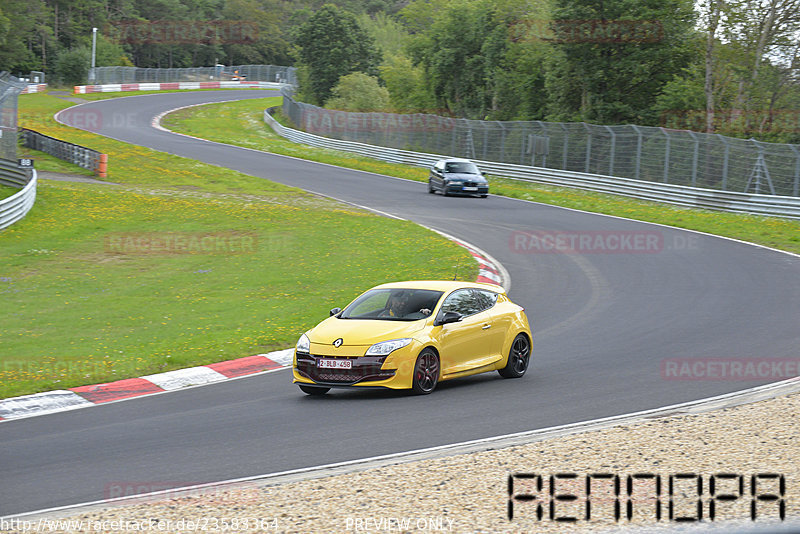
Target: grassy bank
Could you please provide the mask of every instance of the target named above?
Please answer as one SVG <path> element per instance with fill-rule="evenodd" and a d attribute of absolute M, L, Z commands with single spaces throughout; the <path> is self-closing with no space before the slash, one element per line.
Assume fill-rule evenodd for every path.
<path fill-rule="evenodd" d="M 5 312 L 0 338 L 0 398 L 107 381 L 240 357 L 293 345 L 300 333 L 325 317 L 331 307 L 344 304 L 371 285 L 397 279 L 450 277 L 460 262 L 463 279 L 474 279 L 478 269 L 463 271 L 471 256 L 463 249 L 411 223 L 386 218 L 247 175 L 99 137 L 50 122 L 45 116 L 70 103 L 41 93 L 19 101 L 24 125 L 110 154 L 110 180 L 120 185 L 42 181 L 34 208 L 25 219 L 0 233 L 0 286 Z M 48 166 L 37 159 L 37 169 Z"/>
<path fill-rule="evenodd" d="M 800 254 L 800 221 L 677 207 L 660 203 L 641 201 L 610 195 L 492 177 L 491 181 L 493 193 L 532 201 L 652 222 L 701 231 L 748 241 Z M 343 166 L 420 181 L 427 181 L 428 171 L 424 169 L 387 163 L 328 150 L 321 150 L 292 143 L 276 135 L 262 120 L 263 108 L 277 105 L 278 99 L 260 99 L 219 104 L 214 104 L 177 111 L 167 116 L 162 123 L 173 130 L 216 141 Z"/>
<path fill-rule="evenodd" d="M 9 186 L 7 186 L 0 184 L 0 200 L 11 196 L 15 194 L 20 191 L 18 188 L 14 188 Z"/>

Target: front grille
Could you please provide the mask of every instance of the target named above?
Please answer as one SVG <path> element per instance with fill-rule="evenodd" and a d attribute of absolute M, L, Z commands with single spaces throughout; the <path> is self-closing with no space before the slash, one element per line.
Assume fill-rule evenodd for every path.
<path fill-rule="evenodd" d="M 348 358 L 352 363 L 352 367 L 348 369 L 338 369 L 318 368 L 317 361 L 321 356 L 297 353 L 297 369 L 300 374 L 318 383 L 339 384 L 352 384 L 365 381 L 385 380 L 394 376 L 395 370 L 381 370 L 384 357 L 360 357 Z"/>
<path fill-rule="evenodd" d="M 328 382 L 355 382 L 362 378 L 361 376 L 348 373 L 341 373 L 343 374 L 329 372 L 332 370 L 327 370 L 324 372 L 320 372 L 316 374 L 317 379 L 321 381 Z"/>

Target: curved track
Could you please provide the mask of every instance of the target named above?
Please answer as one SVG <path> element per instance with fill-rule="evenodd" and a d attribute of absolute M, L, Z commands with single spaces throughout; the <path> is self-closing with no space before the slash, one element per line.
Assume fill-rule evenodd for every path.
<path fill-rule="evenodd" d="M 186 485 L 281 471 L 446 444 L 643 410 L 745 389 L 765 381 L 675 381 L 662 378 L 661 361 L 676 358 L 797 358 L 800 344 L 800 258 L 733 241 L 641 223 L 498 197 L 475 199 L 427 195 L 426 185 L 186 138 L 151 128 L 152 117 L 166 110 L 197 103 L 267 96 L 263 91 L 168 94 L 115 99 L 86 105 L 61 118 L 92 112 L 101 117 L 99 133 L 288 184 L 411 219 L 474 243 L 503 263 L 512 277 L 511 297 L 526 308 L 535 333 L 534 365 L 525 379 L 508 381 L 491 374 L 445 383 L 431 396 L 409 397 L 392 392 L 336 391 L 320 399 L 302 396 L 284 371 L 77 411 L 6 422 L 0 425 L 0 463 L 4 477 L 0 490 L 0 516 L 101 499 L 110 484 L 180 482 Z M 583 234 L 643 232 L 664 241 L 662 250 L 648 253 L 529 254 L 514 250 L 512 235 L 518 231 L 574 232 Z"/>

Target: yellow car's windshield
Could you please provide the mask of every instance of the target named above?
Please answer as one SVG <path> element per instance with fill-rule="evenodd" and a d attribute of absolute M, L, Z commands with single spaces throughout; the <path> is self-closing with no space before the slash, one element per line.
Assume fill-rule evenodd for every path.
<path fill-rule="evenodd" d="M 426 318 L 432 313 L 444 292 L 440 291 L 421 289 L 402 289 L 385 288 L 370 290 L 362 295 L 345 308 L 339 317 L 341 319 L 396 320 L 403 321 L 413 321 Z"/>

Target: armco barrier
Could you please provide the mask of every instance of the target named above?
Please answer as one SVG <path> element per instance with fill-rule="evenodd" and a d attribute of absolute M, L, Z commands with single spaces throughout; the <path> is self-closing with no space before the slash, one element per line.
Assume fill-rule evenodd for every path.
<path fill-rule="evenodd" d="M 30 178 L 26 171 L 19 168 L 16 162 L 0 159 L 0 183 L 14 187 L 20 187 L 21 191 L 7 198 L 0 200 L 0 229 L 6 228 L 20 220 L 28 213 L 33 206 L 36 198 L 37 178 L 36 171 L 32 170 Z"/>
<path fill-rule="evenodd" d="M 22 90 L 21 94 L 28 94 L 42 92 L 46 90 L 48 84 L 29 84 Z"/>
<path fill-rule="evenodd" d="M 26 128 L 20 128 L 19 134 L 25 147 L 44 152 L 89 170 L 95 171 L 100 178 L 105 178 L 107 169 L 107 155 L 95 150 L 61 140 L 54 138 Z"/>
<path fill-rule="evenodd" d="M 762 215 L 800 218 L 800 198 L 796 197 L 752 194 L 705 189 L 600 175 L 478 160 L 474 160 L 486 173 L 510 179 L 535 182 L 582 189 L 683 206 Z M 389 162 L 425 167 L 429 167 L 444 156 L 440 155 L 414 152 L 322 137 L 282 126 L 270 115 L 273 108 L 264 112 L 264 120 L 280 135 L 292 141 L 316 147 L 345 151 Z"/>
<path fill-rule="evenodd" d="M 171 90 L 206 89 L 211 88 L 242 88 L 281 89 L 285 84 L 272 82 L 254 81 L 218 81 L 216 82 L 174 82 L 156 83 L 156 82 L 95 85 L 74 86 L 74 94 L 106 92 L 148 91 Z"/>

